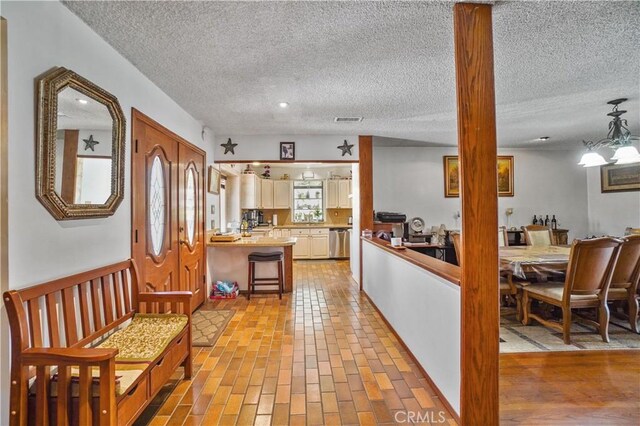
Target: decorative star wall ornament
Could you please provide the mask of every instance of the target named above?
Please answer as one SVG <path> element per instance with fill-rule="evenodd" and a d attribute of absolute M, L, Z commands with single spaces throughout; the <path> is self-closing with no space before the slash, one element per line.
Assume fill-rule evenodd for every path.
<path fill-rule="evenodd" d="M 93 139 L 93 135 L 90 135 L 88 139 L 83 139 L 83 141 L 85 144 L 84 150 L 86 151 L 86 150 L 90 149 L 93 151 L 95 151 L 94 146 L 95 148 L 95 145 L 99 144 L 99 142 Z"/>
<path fill-rule="evenodd" d="M 348 153 L 350 155 L 352 155 L 352 151 L 350 150 L 355 146 L 352 144 L 348 144 L 347 140 L 344 140 L 344 141 L 343 145 L 336 147 L 342 151 L 342 156 L 344 156 Z"/>
<path fill-rule="evenodd" d="M 219 145 L 225 149 L 224 154 L 225 155 L 229 152 L 231 152 L 232 155 L 235 155 L 234 148 L 239 144 L 235 143 L 232 143 L 232 140 L 229 138 L 227 142 L 228 143 L 222 144 Z"/>

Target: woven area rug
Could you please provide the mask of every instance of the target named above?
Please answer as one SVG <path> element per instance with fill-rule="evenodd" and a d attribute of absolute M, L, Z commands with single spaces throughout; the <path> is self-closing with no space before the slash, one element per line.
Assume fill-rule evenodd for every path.
<path fill-rule="evenodd" d="M 234 310 L 198 310 L 192 314 L 192 345 L 196 347 L 212 347 L 224 330 L 234 314 Z"/>
<path fill-rule="evenodd" d="M 517 352 L 568 351 L 575 350 L 604 350 L 627 349 L 640 349 L 640 335 L 631 331 L 628 320 L 619 318 L 612 315 L 609 325 L 610 343 L 604 342 L 595 328 L 573 322 L 571 329 L 571 344 L 567 345 L 563 343 L 562 334 L 550 328 L 544 327 L 533 319 L 530 325 L 526 326 L 516 320 L 516 312 L 514 308 L 502 307 L 501 312 L 500 341 L 500 349 L 501 353 Z"/>

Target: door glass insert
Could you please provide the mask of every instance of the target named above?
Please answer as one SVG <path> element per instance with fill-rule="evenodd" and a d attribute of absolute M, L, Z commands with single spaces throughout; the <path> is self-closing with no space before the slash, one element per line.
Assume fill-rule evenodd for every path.
<path fill-rule="evenodd" d="M 196 210 L 196 196 L 195 173 L 193 168 L 189 168 L 187 172 L 186 194 L 185 203 L 185 213 L 187 237 L 189 244 L 193 245 L 195 234 Z"/>
<path fill-rule="evenodd" d="M 164 238 L 166 226 L 166 184 L 163 166 L 159 156 L 155 156 L 152 164 L 149 182 L 149 228 L 152 250 L 155 256 L 159 256 L 162 252 L 164 243 Z"/>

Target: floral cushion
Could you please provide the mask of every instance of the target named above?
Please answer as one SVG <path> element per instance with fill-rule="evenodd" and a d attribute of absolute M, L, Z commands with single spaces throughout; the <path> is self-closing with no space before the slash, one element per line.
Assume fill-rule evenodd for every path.
<path fill-rule="evenodd" d="M 115 348 L 120 351 L 116 357 L 116 362 L 152 362 L 163 352 L 171 341 L 186 327 L 188 320 L 186 315 L 180 314 L 136 314 L 129 325 L 125 328 L 114 333 L 96 347 L 103 348 Z"/>

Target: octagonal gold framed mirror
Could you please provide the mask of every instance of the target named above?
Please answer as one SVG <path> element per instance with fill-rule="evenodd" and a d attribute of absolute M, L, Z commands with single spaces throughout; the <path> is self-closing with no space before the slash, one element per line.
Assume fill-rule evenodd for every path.
<path fill-rule="evenodd" d="M 117 98 L 93 83 L 68 69 L 60 67 L 46 73 L 38 79 L 37 118 L 38 127 L 36 157 L 36 197 L 57 220 L 107 217 L 114 214 L 124 195 L 125 118 Z"/>

